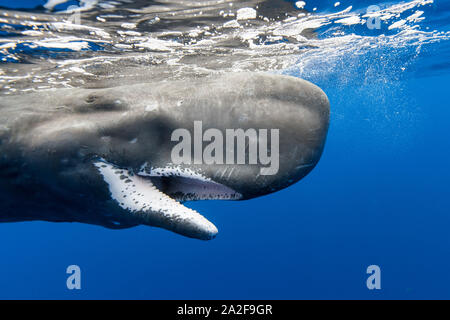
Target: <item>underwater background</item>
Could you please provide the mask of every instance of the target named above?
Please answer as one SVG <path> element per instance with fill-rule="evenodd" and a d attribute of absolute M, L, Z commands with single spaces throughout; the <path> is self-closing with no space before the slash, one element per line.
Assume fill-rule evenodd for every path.
<path fill-rule="evenodd" d="M 217 238 L 207 242 L 183 237 L 161 229 L 143 226 L 122 230 L 109 230 L 101 227 L 76 223 L 29 222 L 0 224 L 0 299 L 450 299 L 450 125 L 450 1 L 438 0 L 389 1 L 307 1 L 303 2 L 265 1 L 264 13 L 278 12 L 267 20 L 258 17 L 254 24 L 245 24 L 220 8 L 212 7 L 218 17 L 214 25 L 237 21 L 222 29 L 206 25 L 215 20 L 201 21 L 190 12 L 177 23 L 168 23 L 153 10 L 159 1 L 2 1 L 0 5 L 0 95 L 24 94 L 28 91 L 80 86 L 133 70 L 139 70 L 130 81 L 142 81 L 145 77 L 182 78 L 190 74 L 255 70 L 287 74 L 306 79 L 320 86 L 329 97 L 331 110 L 330 127 L 324 153 L 317 167 L 300 182 L 277 193 L 247 201 L 201 201 L 186 204 L 203 214 L 220 229 Z M 74 264 L 80 266 L 82 274 L 82 290 L 68 290 L 66 268 Z M 368 265 L 379 265 L 381 272 L 381 290 L 369 290 L 366 285 Z M 70 6 L 80 6 L 82 28 L 69 28 L 64 23 Z M 368 19 L 379 19 L 379 28 L 368 28 Z M 378 14 L 369 15 L 368 7 L 376 5 Z M 109 62 L 119 67 L 117 71 L 104 67 Z"/>

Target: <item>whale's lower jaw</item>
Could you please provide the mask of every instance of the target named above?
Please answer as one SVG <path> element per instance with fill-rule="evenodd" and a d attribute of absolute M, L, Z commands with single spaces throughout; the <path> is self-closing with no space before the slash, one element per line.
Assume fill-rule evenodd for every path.
<path fill-rule="evenodd" d="M 243 196 L 225 186 L 205 178 L 200 175 L 189 170 L 185 170 L 174 167 L 158 168 L 151 170 L 142 169 L 139 173 L 135 173 L 130 170 L 118 167 L 102 159 L 94 163 L 108 186 L 112 198 L 125 212 L 134 216 L 138 222 L 149 225 L 164 228 L 188 237 L 206 240 L 212 239 L 217 235 L 218 231 L 214 225 L 199 213 L 183 205 L 178 201 L 214 199 L 229 199 L 238 200 Z"/>

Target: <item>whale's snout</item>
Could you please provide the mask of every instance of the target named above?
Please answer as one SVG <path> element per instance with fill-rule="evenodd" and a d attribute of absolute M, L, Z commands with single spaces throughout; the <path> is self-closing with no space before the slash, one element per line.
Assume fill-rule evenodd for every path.
<path fill-rule="evenodd" d="M 321 89 L 308 81 L 288 76 L 261 74 L 232 74 L 220 78 L 220 82 L 210 82 L 197 92 L 191 104 L 187 103 L 184 108 L 178 110 L 184 114 L 179 116 L 188 127 L 188 131 L 203 138 L 201 149 L 207 151 L 200 155 L 201 159 L 192 167 L 198 167 L 207 177 L 241 194 L 241 199 L 249 199 L 277 191 L 297 182 L 309 173 L 319 161 L 325 144 L 329 123 L 329 100 Z M 219 155 L 207 153 L 218 139 L 222 149 Z M 201 148 L 194 145 L 193 152 Z"/>

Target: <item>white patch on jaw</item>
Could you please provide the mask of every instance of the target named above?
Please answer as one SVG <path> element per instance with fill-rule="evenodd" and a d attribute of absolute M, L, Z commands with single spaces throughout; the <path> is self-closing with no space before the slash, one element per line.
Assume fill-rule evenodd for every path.
<path fill-rule="evenodd" d="M 177 231 L 184 231 L 182 229 L 199 231 L 204 234 L 205 233 L 213 237 L 218 233 L 217 228 L 208 220 L 196 211 L 186 207 L 157 189 L 150 180 L 130 172 L 128 170 L 119 168 L 105 161 L 98 161 L 94 163 L 108 185 L 112 199 L 118 203 L 120 207 L 151 223 L 153 221 L 167 221 L 168 228 Z"/>

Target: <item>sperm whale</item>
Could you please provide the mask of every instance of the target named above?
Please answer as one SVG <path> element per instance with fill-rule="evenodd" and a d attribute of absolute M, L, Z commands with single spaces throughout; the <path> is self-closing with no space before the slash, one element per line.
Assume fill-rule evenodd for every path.
<path fill-rule="evenodd" d="M 305 177 L 317 164 L 324 148 L 329 122 L 329 102 L 324 92 L 312 83 L 290 76 L 261 73 L 231 73 L 194 79 L 134 84 L 103 88 L 77 88 L 59 89 L 2 97 L 0 103 L 0 222 L 39 220 L 58 222 L 81 222 L 119 229 L 143 224 L 166 229 L 188 237 L 206 240 L 214 238 L 218 232 L 217 228 L 201 214 L 185 206 L 184 201 L 214 199 L 245 200 L 268 194 L 283 189 Z"/>

